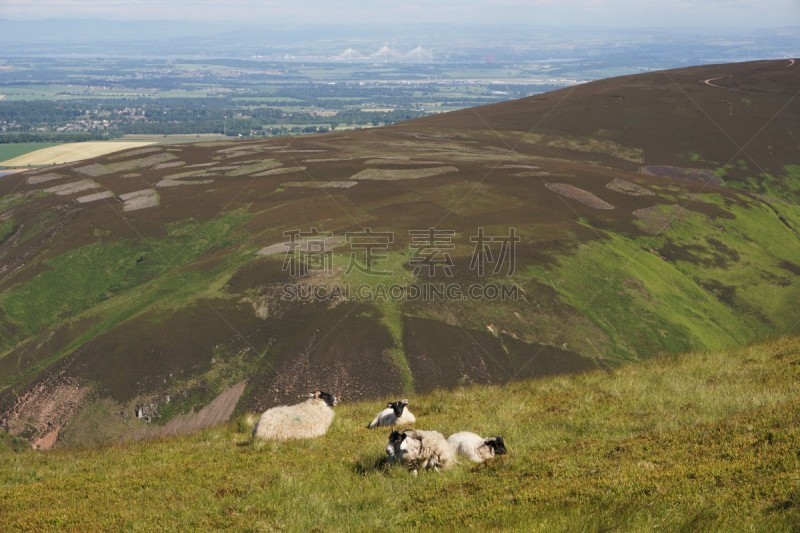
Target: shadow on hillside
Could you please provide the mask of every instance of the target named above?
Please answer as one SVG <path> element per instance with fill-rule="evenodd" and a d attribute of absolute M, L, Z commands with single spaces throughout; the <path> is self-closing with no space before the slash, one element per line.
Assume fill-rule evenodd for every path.
<path fill-rule="evenodd" d="M 390 466 L 387 456 L 384 454 L 369 454 L 371 455 L 364 456 L 357 462 L 353 466 L 353 471 L 358 474 L 364 476 L 370 474 L 381 472 L 386 472 Z"/>

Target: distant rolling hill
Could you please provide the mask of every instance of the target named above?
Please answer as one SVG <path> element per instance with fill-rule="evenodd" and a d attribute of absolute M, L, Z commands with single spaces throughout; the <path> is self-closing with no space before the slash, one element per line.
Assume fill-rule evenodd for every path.
<path fill-rule="evenodd" d="M 350 400 L 608 367 L 662 353 L 733 346 L 796 331 L 800 288 L 800 129 L 800 65 L 783 60 L 699 67 L 605 80 L 516 101 L 429 117 L 391 127 L 296 138 L 145 147 L 67 165 L 42 168 L 0 178 L 0 422 L 5 429 L 40 446 L 70 445 L 187 431 L 227 419 L 232 412 L 262 409 L 321 387 Z"/>

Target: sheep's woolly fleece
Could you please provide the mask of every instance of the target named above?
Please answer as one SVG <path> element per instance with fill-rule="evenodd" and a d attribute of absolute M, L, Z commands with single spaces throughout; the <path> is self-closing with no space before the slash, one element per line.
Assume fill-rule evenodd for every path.
<path fill-rule="evenodd" d="M 437 470 L 449 468 L 457 462 L 455 454 L 452 448 L 439 431 L 431 431 L 410 429 L 403 432 L 394 431 L 390 436 L 387 448 L 387 453 L 392 462 L 399 462 L 405 465 L 415 476 L 420 469 L 430 469 Z"/>
<path fill-rule="evenodd" d="M 288 406 L 282 406 L 271 408 L 263 413 L 253 428 L 253 439 L 259 439 L 283 441 L 293 439 L 300 439 L 318 437 L 326 433 L 334 418 L 335 414 L 332 406 L 336 404 L 336 399 L 328 393 L 316 391 L 312 398 L 299 404 Z"/>
<path fill-rule="evenodd" d="M 505 443 L 500 436 L 488 438 L 484 438 L 472 432 L 458 432 L 447 438 L 447 442 L 451 446 L 455 453 L 463 455 L 473 462 L 480 463 L 497 455 L 506 453 Z"/>
<path fill-rule="evenodd" d="M 408 400 L 404 399 L 399 401 L 388 403 L 387 408 L 378 413 L 371 423 L 367 427 L 371 429 L 378 427 L 397 426 L 410 425 L 416 423 L 416 418 L 408 409 Z"/>

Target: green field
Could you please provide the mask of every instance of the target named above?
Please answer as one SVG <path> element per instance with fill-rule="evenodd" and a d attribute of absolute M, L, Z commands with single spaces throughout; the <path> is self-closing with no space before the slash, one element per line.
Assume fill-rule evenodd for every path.
<path fill-rule="evenodd" d="M 445 472 L 422 472 L 416 479 L 399 467 L 388 467 L 383 461 L 388 429 L 369 430 L 364 428 L 383 402 L 340 404 L 328 435 L 312 440 L 252 446 L 246 427 L 235 423 L 191 436 L 73 451 L 19 452 L 0 446 L 0 512 L 9 530 L 263 530 L 388 531 L 467 529 L 528 531 L 645 530 L 795 531 L 800 523 L 800 338 L 787 338 L 732 351 L 699 352 L 575 376 L 528 381 L 502 387 L 479 386 L 411 398 L 418 428 L 441 430 L 445 435 L 462 430 L 504 436 L 509 453 L 479 466 L 464 462 Z M 145 424 L 133 419 L 131 429 Z"/>
<path fill-rule="evenodd" d="M 0 162 L 8 160 L 38 150 L 54 146 L 58 143 L 5 143 L 0 145 Z"/>

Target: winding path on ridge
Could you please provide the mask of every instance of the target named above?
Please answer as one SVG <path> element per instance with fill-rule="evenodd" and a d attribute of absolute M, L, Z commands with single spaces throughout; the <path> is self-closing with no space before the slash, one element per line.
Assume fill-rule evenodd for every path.
<path fill-rule="evenodd" d="M 740 92 L 743 92 L 742 89 L 727 87 L 713 83 L 713 82 L 717 80 L 731 78 L 731 74 L 726 76 L 722 76 L 700 80 L 700 82 L 711 87 L 723 89 Z M 785 68 L 787 69 L 791 68 L 795 65 L 796 59 L 788 59 L 789 63 Z"/>

